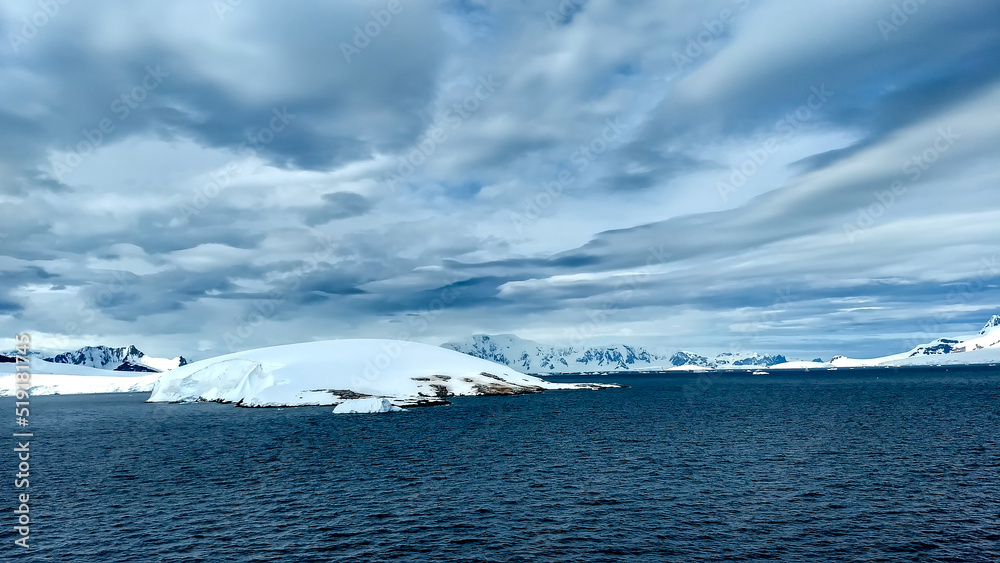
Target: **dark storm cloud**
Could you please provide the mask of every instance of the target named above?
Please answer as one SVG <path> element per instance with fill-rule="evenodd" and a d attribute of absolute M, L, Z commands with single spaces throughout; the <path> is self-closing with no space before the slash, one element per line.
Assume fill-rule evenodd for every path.
<path fill-rule="evenodd" d="M 0 50 L 0 204 L 6 212 L 0 235 L 0 323 L 11 333 L 28 328 L 57 335 L 67 323 L 57 312 L 86 306 L 98 312 L 86 334 L 159 339 L 179 353 L 219 351 L 221 337 L 262 302 L 270 303 L 268 319 L 244 344 L 356 335 L 387 336 L 385 325 L 420 316 L 450 296 L 417 338 L 458 337 L 465 331 L 544 331 L 554 338 L 601 306 L 612 308 L 603 328 L 609 335 L 646 321 L 645 333 L 677 329 L 657 322 L 683 317 L 700 334 L 662 335 L 695 345 L 718 338 L 733 321 L 770 311 L 762 345 L 802 344 L 839 351 L 890 352 L 934 306 L 955 305 L 942 333 L 1000 307 L 994 260 L 1000 213 L 995 157 L 1000 141 L 1000 7 L 995 2 L 921 3 L 900 22 L 892 1 L 761 2 L 724 0 L 690 3 L 583 1 L 536 5 L 483 1 L 409 2 L 388 20 L 373 20 L 385 1 L 241 5 L 220 13 L 206 2 L 66 5 L 27 41 L 12 40 L 36 5 L 5 5 L 0 13 L 4 44 Z M 722 195 L 719 186 L 743 169 L 745 183 Z M 778 139 L 778 149 L 755 161 L 768 137 Z M 600 137 L 609 122 L 620 124 L 612 138 Z M 953 296 L 961 284 L 978 289 Z M 580 147 L 600 147 L 583 159 Z"/>
<path fill-rule="evenodd" d="M 313 226 L 334 220 L 360 216 L 369 213 L 372 208 L 372 203 L 362 195 L 348 192 L 336 192 L 322 195 L 323 206 L 312 208 L 305 213 L 305 221 L 307 225 Z"/>
<path fill-rule="evenodd" d="M 633 142 L 639 155 L 646 151 L 652 158 L 636 158 L 655 166 L 664 160 L 650 150 L 668 144 L 698 144 L 727 135 L 758 132 L 773 133 L 774 125 L 808 102 L 818 88 L 831 93 L 800 127 L 807 130 L 823 125 L 865 129 L 865 135 L 856 147 L 828 154 L 823 164 L 871 145 L 900 129 L 971 96 L 1000 77 L 1000 60 L 991 54 L 1000 51 L 1000 39 L 994 31 L 1000 16 L 996 3 L 979 2 L 960 5 L 927 4 L 887 40 L 877 26 L 879 20 L 889 21 L 892 4 L 867 3 L 866 16 L 821 21 L 831 4 L 814 13 L 806 4 L 784 14 L 772 32 L 815 30 L 831 38 L 827 49 L 807 51 L 787 56 L 796 46 L 759 37 L 743 41 L 737 40 L 714 60 L 704 62 L 704 68 L 682 73 L 677 90 L 662 101 L 656 118 L 647 123 Z M 777 4 L 750 15 L 748 26 L 769 25 L 758 14 L 773 16 L 784 9 Z M 846 5 L 838 11 L 850 13 Z M 790 120 L 797 129 L 799 120 Z"/>
<path fill-rule="evenodd" d="M 52 111 L 41 121 L 0 111 L 0 121 L 11 133 L 0 146 L 29 173 L 48 150 L 73 146 L 84 139 L 84 131 L 98 129 L 102 119 L 109 119 L 114 128 L 101 142 L 110 142 L 145 132 L 168 136 L 192 136 L 209 146 L 236 147 L 269 126 L 276 108 L 290 116 L 271 140 L 253 146 L 280 166 L 323 168 L 380 150 L 402 147 L 423 128 L 417 113 L 433 95 L 435 69 L 441 60 L 441 41 L 428 28 L 433 15 L 418 4 L 410 5 L 393 33 L 379 37 L 354 64 L 345 64 L 339 39 L 350 39 L 353 25 L 367 23 L 365 7 L 314 2 L 292 9 L 276 6 L 244 7 L 221 20 L 197 3 L 177 3 L 173 9 L 148 2 L 122 7 L 98 4 L 88 11 L 66 9 L 16 54 L 8 50 L 0 64 L 9 75 L 23 79 L 11 86 L 15 95 L 51 103 Z M 157 33 L 141 34 L 135 29 L 106 27 L 112 20 L 128 26 L 159 17 Z M 185 36 L 195 32 L 202 47 L 215 42 L 223 47 L 199 52 L 197 44 L 185 44 Z M 119 33 L 117 48 L 108 44 Z M 179 21 L 186 14 L 196 18 L 188 22 Z M 394 56 L 401 50 L 409 51 L 405 58 Z M 410 43 L 419 43 L 420 49 L 408 49 Z"/>
<path fill-rule="evenodd" d="M 23 306 L 16 302 L 4 299 L 0 299 L 0 311 L 6 314 L 10 314 L 18 312 L 23 310 Z"/>
<path fill-rule="evenodd" d="M 712 167 L 712 163 L 697 159 L 690 155 L 678 152 L 652 150 L 646 145 L 632 145 L 617 152 L 615 163 L 615 172 L 603 178 L 601 182 L 606 189 L 625 192 L 667 186 L 670 180 L 707 167 Z"/>

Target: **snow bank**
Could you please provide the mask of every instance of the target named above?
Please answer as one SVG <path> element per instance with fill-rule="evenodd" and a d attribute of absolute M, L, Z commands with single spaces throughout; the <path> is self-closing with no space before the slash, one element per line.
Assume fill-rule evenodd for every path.
<path fill-rule="evenodd" d="M 156 380 L 161 374 L 157 373 L 144 373 L 140 375 L 126 375 L 120 376 L 106 375 L 113 372 L 105 370 L 94 370 L 100 372 L 104 375 L 76 375 L 33 373 L 31 379 L 30 395 L 58 395 L 81 394 L 147 392 L 151 391 Z M 12 396 L 16 389 L 15 375 L 0 375 L 0 396 Z"/>
<path fill-rule="evenodd" d="M 352 399 L 384 398 L 404 400 L 434 399 L 455 396 L 524 394 L 549 389 L 582 389 L 616 386 L 596 384 L 556 384 L 518 372 L 506 366 L 439 347 L 404 341 L 367 339 L 312 342 L 249 350 L 187 364 L 160 375 L 151 393 L 150 402 L 218 401 L 250 406 L 336 405 Z"/>
<path fill-rule="evenodd" d="M 113 372 L 109 370 L 86 366 L 51 362 L 43 360 L 37 357 L 30 357 L 30 373 L 35 374 L 70 375 L 89 376 L 114 376 L 115 373 L 125 373 L 125 376 L 134 376 L 134 373 L 120 372 Z M 0 374 L 13 374 L 16 372 L 15 363 L 9 363 L 5 362 L 0 364 Z"/>
<path fill-rule="evenodd" d="M 30 359 L 31 386 L 30 393 L 34 395 L 109 393 L 150 392 L 154 383 L 161 374 L 141 372 L 114 372 L 109 370 L 77 365 L 48 362 L 36 357 Z M 15 375 L 16 371 L 16 363 L 0 363 L 0 396 L 10 396 L 14 394 L 16 387 Z"/>
<path fill-rule="evenodd" d="M 1000 363 L 1000 315 L 994 315 L 979 333 L 971 336 L 951 338 L 940 338 L 929 343 L 920 345 L 907 352 L 870 359 L 857 359 L 840 356 L 833 358 L 832 363 L 838 367 L 913 366 L 962 365 L 987 365 Z"/>
<path fill-rule="evenodd" d="M 714 369 L 709 367 L 691 364 L 685 364 L 687 365 L 674 366 L 667 368 L 661 371 L 671 372 L 675 371 L 688 372 L 710 372 L 715 371 Z"/>
<path fill-rule="evenodd" d="M 393 405 L 389 399 L 381 398 L 369 398 L 367 399 L 355 399 L 347 400 L 339 404 L 334 408 L 333 413 L 338 414 L 380 413 L 399 411 L 405 410 Z"/>
<path fill-rule="evenodd" d="M 773 365 L 766 369 L 773 370 L 811 370 L 815 369 L 819 370 L 826 369 L 833 369 L 837 368 L 834 364 L 825 362 L 803 361 L 792 361 Z"/>
<path fill-rule="evenodd" d="M 969 365 L 1000 365 L 1000 346 L 994 346 L 975 350 L 965 352 L 937 355 L 929 355 L 893 360 L 879 365 L 892 367 L 897 366 L 901 367 L 908 366 L 946 366 Z"/>

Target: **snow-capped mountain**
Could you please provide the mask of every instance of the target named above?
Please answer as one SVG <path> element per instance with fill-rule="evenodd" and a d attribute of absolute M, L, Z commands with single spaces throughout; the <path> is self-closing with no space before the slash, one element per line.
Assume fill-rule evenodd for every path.
<path fill-rule="evenodd" d="M 781 355 L 764 355 L 750 352 L 732 353 L 727 352 L 717 356 L 713 367 L 720 369 L 734 369 L 752 367 L 767 367 L 788 362 L 785 356 Z"/>
<path fill-rule="evenodd" d="M 13 359 L 17 356 L 26 356 L 30 358 L 37 358 L 42 359 L 50 355 L 51 351 L 46 352 L 34 349 L 28 350 L 27 355 L 15 349 L 7 349 L 9 350 L 0 351 L 0 356 L 11 358 Z"/>
<path fill-rule="evenodd" d="M 442 347 L 502 364 L 515 369 L 530 373 L 546 373 L 629 370 L 666 365 L 666 358 L 651 353 L 643 348 L 624 345 L 582 348 L 566 347 L 549 347 L 508 334 L 491 336 L 479 334 L 457 341 L 445 343 Z"/>
<path fill-rule="evenodd" d="M 669 361 L 671 365 L 677 367 L 686 366 L 713 367 L 714 363 L 706 357 L 696 354 L 684 351 L 680 351 L 670 357 Z"/>
<path fill-rule="evenodd" d="M 115 348 L 104 346 L 87 346 L 75 351 L 62 353 L 46 359 L 48 362 L 79 365 L 101 369 L 113 369 L 126 361 L 137 362 L 144 354 L 133 346 Z"/>
<path fill-rule="evenodd" d="M 990 333 L 1000 328 L 1000 315 L 993 315 L 991 319 L 987 323 L 984 327 L 979 333 L 982 336 L 986 336 Z"/>
<path fill-rule="evenodd" d="M 187 360 L 182 356 L 171 359 L 149 357 L 134 346 L 125 347 L 87 346 L 74 351 L 63 353 L 44 359 L 49 362 L 84 366 L 99 369 L 125 371 L 148 371 L 163 372 L 187 364 Z"/>
<path fill-rule="evenodd" d="M 784 355 L 765 355 L 752 352 L 724 353 L 712 358 L 684 351 L 680 351 L 672 355 L 669 360 L 671 365 L 677 367 L 702 367 L 720 369 L 740 369 L 766 367 L 787 362 Z"/>
<path fill-rule="evenodd" d="M 855 359 L 842 356 L 833 357 L 832 363 L 839 367 L 944 365 L 967 365 L 1000 363 L 1000 315 L 994 315 L 978 334 L 966 337 L 940 338 L 929 343 L 920 345 L 907 352 L 871 359 Z"/>
<path fill-rule="evenodd" d="M 688 352 L 681 351 L 671 355 L 656 354 L 642 347 L 623 344 L 587 347 L 583 348 L 548 346 L 507 334 L 493 336 L 479 334 L 460 340 L 445 343 L 441 346 L 479 358 L 490 360 L 529 373 L 569 373 L 603 371 L 636 371 L 662 369 L 673 367 L 732 369 L 763 367 L 786 362 L 785 356 L 770 356 L 753 353 L 724 353 L 713 359 Z"/>

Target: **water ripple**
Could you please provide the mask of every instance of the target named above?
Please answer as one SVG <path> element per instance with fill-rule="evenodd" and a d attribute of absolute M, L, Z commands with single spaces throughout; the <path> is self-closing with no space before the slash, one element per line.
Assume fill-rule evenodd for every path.
<path fill-rule="evenodd" d="M 682 376 L 615 377 L 630 388 L 597 392 L 552 392 L 532 396 L 459 399 L 454 405 L 379 416 L 333 416 L 328 408 L 241 409 L 219 404 L 150 405 L 140 395 L 38 398 L 32 470 L 39 470 L 30 560 L 44 561 L 485 561 L 880 561 L 999 561 L 1000 541 L 1000 375 L 977 373 L 943 375 L 930 372 L 888 376 L 844 375 L 714 378 L 707 391 L 691 396 L 692 380 Z"/>

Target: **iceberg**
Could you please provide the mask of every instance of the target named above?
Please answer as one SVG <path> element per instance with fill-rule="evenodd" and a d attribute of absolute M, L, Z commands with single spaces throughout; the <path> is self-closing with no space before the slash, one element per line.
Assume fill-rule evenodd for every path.
<path fill-rule="evenodd" d="M 148 402 L 176 402 L 215 401 L 249 407 L 284 406 L 332 406 L 358 399 L 385 399 L 402 404 L 435 404 L 448 397 L 486 395 L 516 395 L 556 389 L 593 389 L 619 386 L 612 384 L 592 384 L 554 383 L 521 373 L 506 366 L 435 346 L 406 341 L 371 339 L 347 339 L 302 343 L 249 350 L 190 363 L 159 375 Z"/>
<path fill-rule="evenodd" d="M 836 369 L 836 367 L 833 363 L 810 361 L 791 361 L 773 365 L 767 369 L 778 370 L 811 370 L 815 369 L 819 370 L 826 369 Z"/>
<path fill-rule="evenodd" d="M 716 369 L 709 367 L 700 365 L 690 364 L 686 364 L 684 365 L 676 366 L 672 366 L 668 368 L 663 369 L 660 371 L 671 372 L 677 371 L 684 372 L 712 372 Z"/>
<path fill-rule="evenodd" d="M 369 398 L 365 399 L 353 399 L 347 400 L 339 404 L 334 408 L 333 413 L 338 414 L 380 413 L 399 411 L 405 410 L 392 404 L 391 400 L 384 398 Z"/>

